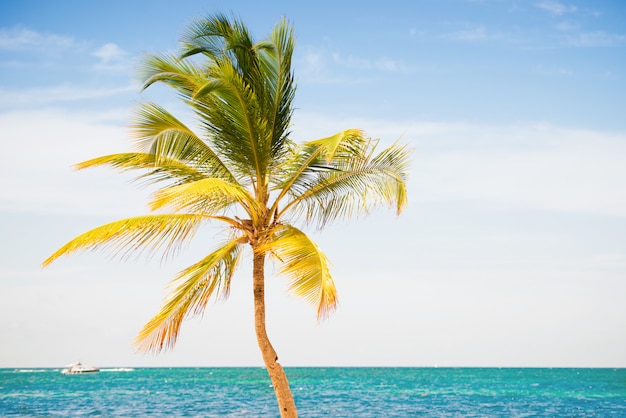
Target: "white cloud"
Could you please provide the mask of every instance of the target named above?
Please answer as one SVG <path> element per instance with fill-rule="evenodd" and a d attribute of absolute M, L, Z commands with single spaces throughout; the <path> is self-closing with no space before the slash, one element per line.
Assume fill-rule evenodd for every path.
<path fill-rule="evenodd" d="M 125 128 L 125 112 L 89 112 L 42 109 L 41 110 L 15 111 L 0 114 L 0 124 L 3 128 L 2 146 L 5 159 L 0 168 L 0 210 L 16 212 L 129 215 L 145 208 L 145 194 L 137 193 L 137 187 L 128 184 L 131 177 L 117 174 L 112 169 L 94 169 L 77 172 L 71 167 L 76 163 L 98 156 L 133 149 Z"/>
<path fill-rule="evenodd" d="M 122 60 L 129 54 L 120 48 L 120 47 L 113 43 L 107 43 L 91 54 L 99 58 L 100 58 L 102 63 L 105 64 Z"/>
<path fill-rule="evenodd" d="M 626 217 L 626 190 L 623 186 L 623 180 L 626 176 L 626 134 L 615 134 L 598 131 L 573 129 L 547 125 L 496 126 L 460 123 L 407 122 L 353 119 L 334 120 L 317 116 L 300 114 L 294 130 L 295 135 L 305 131 L 308 138 L 321 137 L 349 127 L 361 127 L 370 135 L 392 142 L 403 135 L 403 141 L 413 144 L 415 149 L 411 184 L 413 200 L 432 201 L 478 201 L 521 208 L 569 212 L 582 212 Z"/>
<path fill-rule="evenodd" d="M 93 67 L 98 70 L 115 71 L 125 70 L 130 68 L 130 63 L 128 59 L 127 60 L 129 53 L 120 48 L 119 46 L 113 43 L 106 43 L 91 54 L 101 60 Z"/>
<path fill-rule="evenodd" d="M 598 254 L 590 257 L 585 260 L 584 261 L 593 267 L 602 269 L 625 268 L 626 266 L 626 254 L 616 253 L 607 253 L 605 254 Z"/>
<path fill-rule="evenodd" d="M 0 29 L 0 49 L 12 51 L 27 50 L 34 50 L 49 53 L 59 50 L 63 50 L 79 46 L 74 38 L 52 34 L 46 34 L 27 29 L 18 27 L 9 29 Z"/>
<path fill-rule="evenodd" d="M 626 193 L 621 180 L 626 177 L 626 168 L 623 164 L 626 154 L 626 136 L 618 136 L 599 132 L 575 130 L 549 126 L 491 127 L 468 126 L 460 135 L 482 145 L 472 149 L 450 148 L 444 151 L 431 151 L 417 157 L 418 185 L 419 193 L 424 199 L 463 200 L 476 200 L 510 205 L 526 208 L 570 212 L 585 212 L 619 216 L 626 216 Z M 502 145 L 496 145 L 498 137 L 502 139 Z M 515 142 L 507 144 L 511 137 Z"/>

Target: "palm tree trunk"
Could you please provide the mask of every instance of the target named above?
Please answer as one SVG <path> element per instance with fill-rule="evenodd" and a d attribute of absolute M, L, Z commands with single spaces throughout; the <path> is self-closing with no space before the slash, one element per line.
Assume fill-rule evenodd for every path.
<path fill-rule="evenodd" d="M 253 268 L 254 303 L 255 319 L 255 326 L 257 341 L 263 357 L 264 362 L 273 385 L 280 412 L 281 418 L 297 418 L 297 412 L 293 398 L 285 372 L 281 365 L 277 362 L 278 358 L 276 352 L 270 342 L 266 332 L 265 313 L 264 268 L 265 254 L 259 253 L 254 255 Z"/>

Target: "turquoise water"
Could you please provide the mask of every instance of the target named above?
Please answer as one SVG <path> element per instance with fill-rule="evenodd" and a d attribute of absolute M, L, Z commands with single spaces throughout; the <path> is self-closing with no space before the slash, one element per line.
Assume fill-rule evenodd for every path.
<path fill-rule="evenodd" d="M 626 417 L 626 369 L 571 369 L 411 368 L 288 368 L 287 372 L 300 417 L 410 417 L 417 416 L 452 417 Z M 273 391 L 265 370 L 260 368 L 147 368 L 143 369 L 103 369 L 100 373 L 79 375 L 62 375 L 59 369 L 0 369 L 0 416 L 84 416 L 163 417 L 176 416 L 199 417 L 278 417 Z"/>

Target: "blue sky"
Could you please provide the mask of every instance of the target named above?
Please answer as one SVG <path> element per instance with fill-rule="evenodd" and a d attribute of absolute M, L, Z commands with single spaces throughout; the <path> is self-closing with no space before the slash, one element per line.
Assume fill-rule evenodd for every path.
<path fill-rule="evenodd" d="M 154 357 L 136 354 L 130 344 L 135 334 L 160 306 L 169 279 L 181 268 L 196 261 L 210 246 L 216 232 L 210 230 L 168 263 L 142 258 L 123 263 L 98 253 L 70 256 L 41 271 L 39 263 L 59 246 L 81 232 L 111 220 L 145 213 L 149 191 L 131 182 L 132 178 L 107 169 L 74 172 L 71 165 L 94 156 L 128 150 L 132 146 L 126 127 L 135 103 L 153 99 L 191 121 L 175 97 L 159 87 L 140 93 L 135 69 L 143 53 L 175 51 L 181 31 L 195 18 L 218 11 L 235 12 L 262 39 L 282 16 L 294 24 L 297 40 L 294 68 L 298 84 L 292 138 L 305 141 L 357 126 L 387 144 L 400 138 L 414 149 L 408 210 L 398 218 L 388 210 L 313 234 L 332 262 L 341 308 L 330 320 L 318 325 L 313 308 L 288 296 L 281 278 L 268 278 L 268 330 L 284 366 L 593 366 L 626 367 L 626 188 L 626 119 L 623 114 L 626 92 L 626 4 L 616 1 L 517 1 L 475 0 L 359 2 L 296 2 L 208 1 L 25 1 L 0 3 L 0 125 L 4 160 L 0 167 L 0 367 L 60 366 L 78 360 L 103 366 L 242 366 L 263 364 L 254 339 L 249 265 L 242 265 L 229 301 L 210 305 L 203 318 L 188 322 L 174 351 Z"/>

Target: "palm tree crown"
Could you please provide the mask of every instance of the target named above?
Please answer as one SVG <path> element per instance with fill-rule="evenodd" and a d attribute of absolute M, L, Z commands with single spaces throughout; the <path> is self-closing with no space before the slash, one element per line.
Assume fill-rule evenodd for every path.
<path fill-rule="evenodd" d="M 297 144 L 289 138 L 295 88 L 291 65 L 294 43 L 292 27 L 284 19 L 275 26 L 267 39 L 256 43 L 241 20 L 217 14 L 194 22 L 183 35 L 181 53 L 177 55 L 160 54 L 147 56 L 140 69 L 145 88 L 159 82 L 173 88 L 194 113 L 199 125 L 197 133 L 156 103 L 139 104 L 132 125 L 137 151 L 104 156 L 77 164 L 78 169 L 106 164 L 123 170 L 142 169 L 141 177 L 159 186 L 150 203 L 153 214 L 125 219 L 98 227 L 75 238 L 44 261 L 44 266 L 61 256 L 80 250 L 103 248 L 122 256 L 139 250 L 171 252 L 188 239 L 206 222 L 222 222 L 230 232 L 229 238 L 207 256 L 177 274 L 173 281 L 173 289 L 160 311 L 140 332 L 137 341 L 141 349 L 155 351 L 174 346 L 183 318 L 203 312 L 210 297 L 228 297 L 231 279 L 246 246 L 251 246 L 254 255 L 275 260 L 291 291 L 315 305 L 320 319 L 332 312 L 337 302 L 336 290 L 325 256 L 315 244 L 295 223 L 321 228 L 333 221 L 345 219 L 364 213 L 381 204 L 392 205 L 399 214 L 407 203 L 406 188 L 409 151 L 398 143 L 377 152 L 377 143 L 358 129 L 350 129 L 325 138 Z"/>

